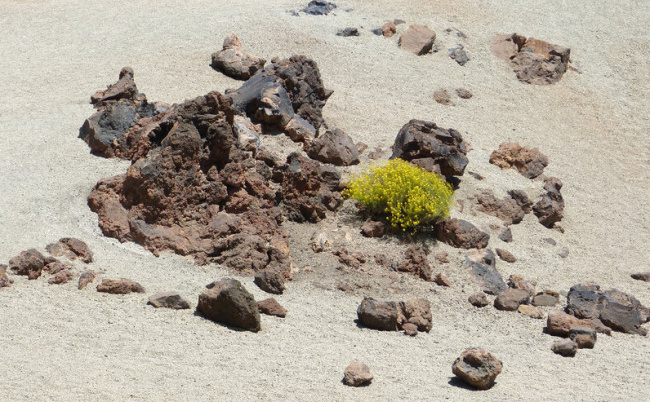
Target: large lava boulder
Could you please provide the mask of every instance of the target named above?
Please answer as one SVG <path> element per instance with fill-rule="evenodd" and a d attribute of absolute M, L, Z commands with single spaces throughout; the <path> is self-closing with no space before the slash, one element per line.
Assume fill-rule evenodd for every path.
<path fill-rule="evenodd" d="M 223 279 L 208 285 L 209 289 L 200 294 L 197 309 L 202 314 L 209 319 L 221 323 L 253 332 L 257 332 L 261 330 L 261 325 L 259 307 L 252 294 L 247 291 L 239 281 L 232 279 Z"/>

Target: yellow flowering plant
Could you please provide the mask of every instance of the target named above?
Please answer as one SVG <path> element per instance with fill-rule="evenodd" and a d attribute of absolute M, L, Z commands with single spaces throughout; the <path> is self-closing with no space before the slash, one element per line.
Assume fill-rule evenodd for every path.
<path fill-rule="evenodd" d="M 355 200 L 375 216 L 385 216 L 390 224 L 405 231 L 415 232 L 418 226 L 431 223 L 448 217 L 453 200 L 454 193 L 451 185 L 440 176 L 415 166 L 401 159 L 394 159 L 383 165 L 370 168 L 364 172 L 352 178 L 343 192 L 344 196 Z"/>

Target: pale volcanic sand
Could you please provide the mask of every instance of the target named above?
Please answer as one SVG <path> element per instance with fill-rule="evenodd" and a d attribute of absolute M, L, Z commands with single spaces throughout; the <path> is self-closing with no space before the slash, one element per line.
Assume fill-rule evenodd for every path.
<path fill-rule="evenodd" d="M 489 153 L 505 140 L 538 147 L 551 159 L 545 173 L 561 178 L 566 205 L 563 234 L 542 227 L 531 214 L 513 228 L 514 242 L 506 245 L 493 236 L 490 246 L 507 248 L 520 259 L 514 264 L 497 263 L 504 277 L 516 272 L 539 282 L 539 287 L 567 291 L 574 283 L 590 280 L 631 293 L 650 306 L 649 284 L 630 279 L 629 274 L 650 269 L 650 129 L 649 9 L 647 1 L 373 1 L 338 1 L 339 9 L 327 17 L 293 16 L 287 11 L 302 8 L 308 1 L 0 1 L 0 263 L 30 247 L 39 249 L 65 235 L 85 240 L 96 254 L 93 266 L 105 278 L 127 277 L 143 284 L 149 293 L 177 289 L 194 304 L 205 283 L 231 274 L 216 266 L 196 267 L 190 259 L 167 254 L 157 258 L 136 244 L 123 244 L 102 236 L 95 215 L 86 207 L 86 197 L 98 179 L 124 172 L 129 163 L 93 157 L 76 134 L 84 119 L 93 113 L 88 95 L 114 81 L 123 65 L 134 67 L 137 86 L 151 100 L 175 102 L 240 84 L 209 68 L 210 53 L 219 49 L 224 36 L 236 31 L 249 54 L 268 59 L 304 53 L 318 62 L 325 85 L 335 91 L 324 111 L 327 121 L 371 147 L 389 148 L 400 126 L 415 117 L 458 129 L 472 145 L 469 169 L 487 177 L 482 182 L 466 177 L 459 198 L 480 187 L 532 189 L 530 180 L 488 164 Z M 333 257 L 305 251 L 309 236 L 317 230 L 341 227 L 330 235 L 352 234 L 348 248 L 364 250 L 402 250 L 395 240 L 362 240 L 351 206 L 319 225 L 289 225 L 297 268 L 302 270 L 278 299 L 290 312 L 285 320 L 264 316 L 261 333 L 236 332 L 186 311 L 157 310 L 145 305 L 147 295 L 112 296 L 94 292 L 94 285 L 78 292 L 75 282 L 59 287 L 13 275 L 14 286 L 0 290 L 0 399 L 5 400 L 504 400 L 647 400 L 650 381 L 650 339 L 631 335 L 600 336 L 595 350 L 580 350 L 575 358 L 563 358 L 550 352 L 553 338 L 541 332 L 546 322 L 489 308 L 475 309 L 465 299 L 477 289 L 457 265 L 464 254 L 440 244 L 434 250 L 449 251 L 453 263 L 443 268 L 455 285 L 446 289 L 398 274 L 396 281 L 406 293 L 388 294 L 385 288 L 367 289 L 352 295 L 333 289 L 342 276 Z M 544 87 L 521 84 L 505 63 L 490 54 L 489 43 L 494 34 L 515 32 L 570 47 L 579 74 L 570 70 L 558 84 Z M 354 322 L 362 293 L 395 298 L 426 296 L 433 304 L 434 330 L 416 337 L 358 328 Z M 494 388 L 480 393 L 450 384 L 452 361 L 469 346 L 485 347 L 503 361 L 504 368 Z M 397 37 L 385 39 L 368 31 L 394 18 L 434 28 L 442 51 L 419 58 L 397 48 Z M 356 358 L 368 364 L 376 378 L 371 386 L 354 390 L 341 384 L 343 369 Z M 462 68 L 445 54 L 455 39 L 443 32 L 450 26 L 464 31 L 471 61 Z M 439 88 L 468 87 L 475 95 L 467 101 L 453 96 L 454 108 L 434 103 L 432 93 Z M 345 26 L 363 26 L 360 37 L 344 38 L 334 34 Z M 485 227 L 495 218 L 455 213 Z M 241 279 L 258 300 L 266 296 L 246 277 Z M 564 259 L 557 255 L 566 248 L 570 254 Z M 542 239 L 551 237 L 556 247 Z"/>

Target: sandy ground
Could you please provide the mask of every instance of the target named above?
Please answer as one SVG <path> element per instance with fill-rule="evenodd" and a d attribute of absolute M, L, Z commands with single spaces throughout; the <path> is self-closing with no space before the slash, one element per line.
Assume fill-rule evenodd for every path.
<path fill-rule="evenodd" d="M 191 260 L 165 253 L 158 259 L 140 247 L 103 237 L 85 200 L 91 188 L 101 178 L 124 172 L 126 162 L 93 157 L 76 134 L 84 119 L 93 113 L 88 95 L 116 80 L 121 66 L 133 66 L 138 87 L 151 100 L 173 102 L 240 85 L 208 67 L 211 53 L 220 49 L 224 36 L 236 31 L 249 54 L 268 59 L 304 53 L 318 62 L 325 85 L 335 91 L 324 111 L 328 122 L 370 146 L 388 149 L 402 124 L 415 117 L 458 129 L 473 146 L 468 169 L 486 176 L 483 182 L 464 180 L 466 194 L 479 187 L 530 189 L 531 183 L 512 171 L 501 171 L 487 162 L 490 152 L 505 140 L 538 147 L 551 159 L 545 173 L 562 178 L 565 201 L 564 234 L 541 227 L 531 215 L 513 229 L 515 241 L 506 247 L 519 258 L 515 264 L 497 264 L 505 277 L 516 272 L 539 282 L 538 287 L 566 291 L 575 283 L 589 280 L 634 294 L 644 305 L 650 305 L 650 285 L 630 279 L 630 273 L 650 270 L 650 68 L 649 7 L 647 1 L 405 1 L 338 1 L 339 9 L 328 17 L 292 16 L 306 1 L 98 1 L 0 1 L 0 263 L 30 247 L 41 249 L 65 235 L 85 240 L 96 254 L 92 267 L 107 278 L 127 277 L 143 284 L 149 293 L 177 289 L 194 304 L 205 283 L 231 274 L 217 266 L 196 267 Z M 433 269 L 446 271 L 456 285 L 445 289 L 401 275 L 393 298 L 427 297 L 433 305 L 434 329 L 415 338 L 360 328 L 354 322 L 362 293 L 388 297 L 387 289 L 371 288 L 352 295 L 335 289 L 336 281 L 344 277 L 333 258 L 305 251 L 309 235 L 323 229 L 344 243 L 346 231 L 350 248 L 400 250 L 396 240 L 361 240 L 350 208 L 318 225 L 289 225 L 298 273 L 279 300 L 290 312 L 286 319 L 263 317 L 261 333 L 236 332 L 197 316 L 193 310 L 163 311 L 145 305 L 147 295 L 113 296 L 76 288 L 76 283 L 58 286 L 14 276 L 14 286 L 0 290 L 0 387 L 2 400 L 549 400 L 646 400 L 650 379 L 650 338 L 628 335 L 600 336 L 595 350 L 580 350 L 575 358 L 562 358 L 549 351 L 554 338 L 541 333 L 545 323 L 516 314 L 473 308 L 465 299 L 476 290 L 456 263 L 463 254 L 441 244 L 436 249 L 450 252 L 453 263 Z M 575 67 L 557 85 L 541 87 L 520 84 L 505 63 L 490 54 L 489 43 L 494 34 L 514 32 L 570 47 Z M 479 393 L 451 383 L 451 363 L 467 346 L 485 347 L 505 363 L 493 389 Z M 397 38 L 385 39 L 369 32 L 394 17 L 435 29 L 442 52 L 418 58 L 397 48 Z M 371 386 L 354 390 L 341 384 L 343 368 L 357 358 L 368 364 L 376 378 Z M 457 40 L 443 31 L 452 27 L 463 30 L 471 62 L 460 68 L 445 52 Z M 475 96 L 450 107 L 433 102 L 435 88 L 469 88 Z M 346 26 L 362 27 L 360 37 L 344 38 L 334 34 Z M 455 213 L 485 227 L 495 221 L 488 217 Z M 266 296 L 247 278 L 240 278 L 258 300 Z M 504 247 L 495 236 L 489 246 Z"/>

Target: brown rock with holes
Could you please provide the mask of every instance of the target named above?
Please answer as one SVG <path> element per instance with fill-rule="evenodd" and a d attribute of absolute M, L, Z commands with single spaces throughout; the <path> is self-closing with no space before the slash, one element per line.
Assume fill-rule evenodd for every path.
<path fill-rule="evenodd" d="M 475 388 L 483 390 L 491 388 L 494 384 L 497 376 L 502 372 L 503 363 L 490 353 L 482 349 L 476 348 L 471 348 L 464 351 L 456 360 L 452 366 L 452 372 L 463 381 Z"/>
<path fill-rule="evenodd" d="M 362 224 L 361 228 L 361 232 L 364 236 L 374 238 L 378 238 L 383 237 L 386 231 L 386 227 L 385 222 L 368 220 Z"/>
<path fill-rule="evenodd" d="M 257 72 L 263 68 L 266 61 L 263 59 L 250 56 L 243 52 L 241 42 L 235 33 L 224 39 L 222 50 L 212 54 L 212 61 L 211 65 L 214 69 L 222 72 L 226 75 L 233 78 L 243 80 L 247 80 Z"/>
<path fill-rule="evenodd" d="M 542 319 L 544 318 L 544 314 L 542 310 L 536 307 L 530 305 L 522 304 L 517 309 L 518 312 L 522 314 L 530 317 L 536 319 Z"/>
<path fill-rule="evenodd" d="M 61 238 L 57 243 L 53 243 L 46 246 L 47 252 L 54 256 L 64 256 L 71 260 L 80 259 L 85 263 L 89 263 L 93 262 L 93 253 L 85 242 L 75 238 Z"/>
<path fill-rule="evenodd" d="M 381 28 L 382 33 L 384 37 L 389 38 L 393 36 L 397 31 L 397 29 L 395 23 L 391 21 L 384 24 Z"/>
<path fill-rule="evenodd" d="M 469 296 L 468 301 L 471 304 L 476 307 L 481 308 L 486 306 L 490 303 L 485 293 L 481 292 L 479 292 Z"/>
<path fill-rule="evenodd" d="M 263 300 L 258 303 L 259 312 L 266 315 L 276 316 L 282 318 L 286 318 L 287 310 L 278 303 L 276 299 L 272 298 L 268 298 Z"/>
<path fill-rule="evenodd" d="M 93 282 L 97 276 L 95 272 L 89 270 L 82 273 L 79 278 L 78 285 L 78 289 L 80 290 L 84 289 L 87 285 Z"/>
<path fill-rule="evenodd" d="M 58 272 L 52 277 L 48 280 L 49 285 L 50 284 L 64 284 L 70 281 L 74 278 L 74 274 L 70 270 L 66 269 Z"/>
<path fill-rule="evenodd" d="M 441 128 L 432 122 L 413 119 L 401 128 L 393 144 L 393 153 L 390 159 L 400 158 L 431 172 L 440 174 L 449 179 L 454 176 L 462 176 L 468 163 L 467 154 L 467 144 L 458 131 L 452 128 L 448 129 Z"/>
<path fill-rule="evenodd" d="M 432 276 L 431 267 L 428 261 L 428 257 L 425 251 L 421 246 L 412 244 L 408 246 L 404 254 L 405 258 L 403 261 L 394 264 L 396 269 L 401 272 L 407 272 L 419 277 L 427 281 L 432 281 Z"/>
<path fill-rule="evenodd" d="M 366 364 L 356 361 L 346 367 L 344 374 L 343 383 L 348 386 L 352 386 L 356 387 L 360 386 L 369 385 L 374 377 L 370 372 L 369 368 Z"/>
<path fill-rule="evenodd" d="M 133 293 L 145 293 L 144 287 L 138 283 L 130 280 L 125 279 L 113 280 L 107 279 L 103 279 L 101 283 L 97 287 L 97 291 L 100 292 L 114 294 L 124 294 L 122 295 Z"/>
<path fill-rule="evenodd" d="M 156 308 L 167 308 L 177 310 L 190 308 L 189 302 L 177 292 L 171 291 L 169 292 L 163 292 L 155 294 L 149 297 L 147 304 L 152 306 Z"/>
<path fill-rule="evenodd" d="M 498 166 L 502 169 L 506 169 L 515 168 L 525 177 L 532 179 L 537 177 L 543 173 L 544 169 L 549 163 L 548 157 L 541 153 L 538 148 L 530 148 L 524 147 L 517 143 L 502 143 L 497 150 L 493 151 L 490 157 L 490 163 Z"/>
<path fill-rule="evenodd" d="M 210 288 L 199 295 L 199 299 L 197 310 L 207 318 L 214 321 L 253 332 L 257 332 L 261 330 L 261 324 L 258 304 L 256 303 L 254 298 L 244 287 L 239 281 L 232 279 L 222 279 L 222 280 L 212 283 Z"/>
<path fill-rule="evenodd" d="M 40 252 L 35 249 L 30 249 L 20 253 L 19 255 L 10 259 L 8 265 L 9 269 L 17 275 L 22 275 L 27 276 L 31 281 L 41 276 L 42 271 L 46 263 L 46 259 Z"/>
<path fill-rule="evenodd" d="M 650 282 L 650 272 L 643 272 L 645 273 L 641 273 L 631 274 L 631 278 L 642 281 L 649 282 Z"/>
<path fill-rule="evenodd" d="M 359 164 L 359 152 L 351 137 L 339 129 L 325 131 L 323 135 L 316 138 L 305 143 L 305 150 L 309 157 L 324 163 L 328 163 L 339 166 L 347 166 Z"/>
<path fill-rule="evenodd" d="M 68 270 L 72 268 L 71 264 L 65 263 L 64 263 L 58 260 L 54 260 L 54 261 L 47 263 L 43 269 L 43 271 L 44 271 L 52 275 L 55 275 L 60 272 L 64 270 Z"/>
<path fill-rule="evenodd" d="M 504 261 L 509 263 L 513 263 L 517 261 L 517 258 L 510 252 L 504 249 L 496 248 L 496 252 L 500 259 Z"/>
<path fill-rule="evenodd" d="M 431 52 L 436 38 L 436 33 L 432 30 L 425 26 L 417 25 L 411 25 L 401 36 L 398 42 L 399 47 L 416 55 L 420 56 Z"/>
<path fill-rule="evenodd" d="M 580 349 L 586 348 L 593 349 L 597 340 L 597 332 L 595 328 L 589 327 L 574 327 L 570 329 L 569 337 L 577 346 Z"/>
<path fill-rule="evenodd" d="M 509 311 L 516 311 L 521 304 L 527 304 L 530 299 L 530 294 L 526 290 L 510 288 L 498 294 L 495 300 L 494 305 L 498 310 Z"/>
<path fill-rule="evenodd" d="M 533 298 L 531 304 L 534 306 L 556 306 L 559 302 L 559 293 L 548 289 L 543 291 L 536 294 Z"/>
<path fill-rule="evenodd" d="M 554 342 L 551 348 L 551 350 L 555 353 L 565 357 L 572 357 L 576 354 L 578 349 L 577 344 L 570 339 L 562 339 Z"/>
<path fill-rule="evenodd" d="M 536 217 L 537 216 L 540 223 L 545 226 L 550 228 L 554 227 L 555 223 L 560 221 L 563 217 L 563 212 L 565 204 L 562 194 L 559 192 L 563 184 L 557 177 L 551 177 L 545 179 L 544 189 L 546 192 L 533 207 L 533 211 Z"/>
<path fill-rule="evenodd" d="M 441 221 L 435 224 L 434 229 L 438 240 L 457 248 L 462 248 L 466 249 L 475 248 L 485 248 L 489 241 L 490 235 L 479 229 L 471 223 L 460 219 L 452 218 Z"/>
<path fill-rule="evenodd" d="M 570 335 L 571 328 L 578 327 L 593 327 L 592 322 L 587 319 L 580 319 L 560 311 L 552 311 L 548 313 L 547 322 L 547 332 L 552 335 L 566 337 Z"/>
<path fill-rule="evenodd" d="M 437 285 L 447 287 L 451 287 L 452 285 L 451 281 L 450 281 L 444 273 L 439 273 L 435 276 L 434 281 Z"/>
<path fill-rule="evenodd" d="M 442 88 L 435 90 L 433 95 L 436 102 L 443 105 L 450 106 L 454 105 L 454 104 L 451 100 L 451 96 L 447 90 L 443 88 Z"/>

